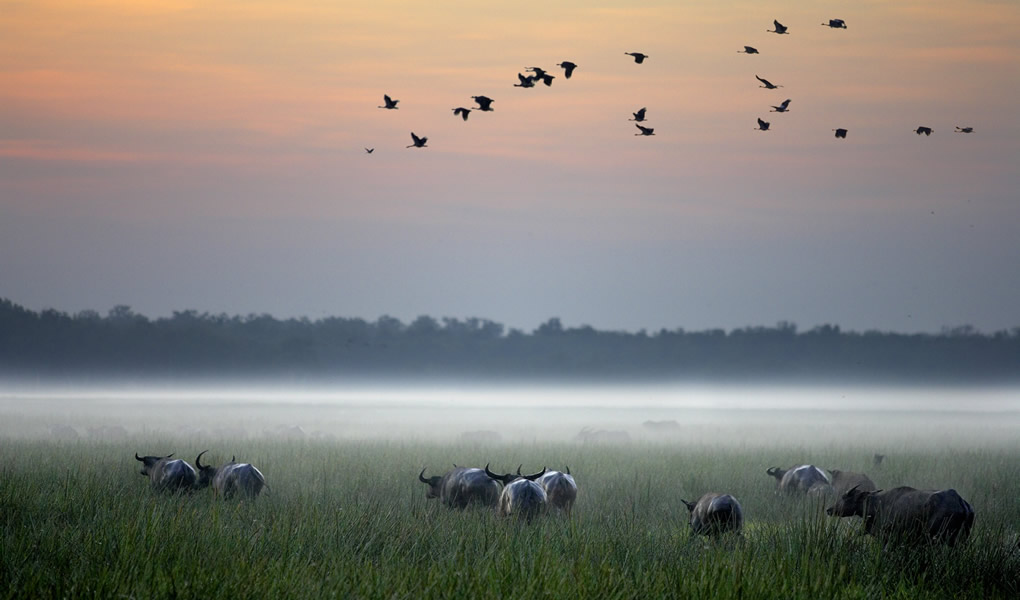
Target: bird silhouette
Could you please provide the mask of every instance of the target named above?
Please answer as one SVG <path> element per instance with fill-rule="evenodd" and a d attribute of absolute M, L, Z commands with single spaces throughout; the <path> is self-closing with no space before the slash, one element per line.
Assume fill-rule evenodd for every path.
<path fill-rule="evenodd" d="M 770 124 L 771 123 L 765 121 L 758 117 L 757 122 L 759 127 L 754 129 L 765 131 L 769 130 Z"/>
<path fill-rule="evenodd" d="M 625 52 L 626 55 L 631 55 L 634 59 L 635 63 L 642 64 L 645 59 L 650 56 L 639 52 Z"/>
<path fill-rule="evenodd" d="M 821 26 L 827 26 L 831 28 L 839 28 L 846 29 L 847 27 L 843 19 L 829 19 L 828 23 L 822 23 Z"/>
<path fill-rule="evenodd" d="M 517 84 L 514 84 L 514 87 L 530 88 L 534 87 L 535 78 L 531 76 L 527 76 L 527 77 L 520 73 L 518 73 L 518 77 L 521 83 Z"/>
<path fill-rule="evenodd" d="M 568 61 L 564 61 L 556 64 L 565 70 L 565 78 L 569 79 L 574 71 L 577 67 L 575 63 Z"/>
<path fill-rule="evenodd" d="M 457 107 L 459 108 L 452 109 L 455 116 L 460 115 L 464 121 L 468 120 L 469 113 L 471 112 L 471 109 L 466 108 L 462 107 Z"/>
<path fill-rule="evenodd" d="M 374 148 L 364 148 L 365 152 L 368 154 L 370 154 L 374 152 Z"/>
<path fill-rule="evenodd" d="M 472 96 L 472 100 L 473 98 L 479 106 L 478 110 L 485 112 L 492 111 L 491 105 L 494 100 L 484 95 L 478 96 Z"/>
<path fill-rule="evenodd" d="M 744 46 L 744 50 L 740 51 L 737 51 L 737 53 L 755 54 L 759 54 L 759 52 L 756 48 L 749 46 Z"/>
<path fill-rule="evenodd" d="M 536 80 L 541 79 L 545 76 L 547 72 L 543 69 L 538 67 L 531 67 L 524 69 L 529 72 L 533 72 Z"/>
<path fill-rule="evenodd" d="M 408 148 L 413 148 L 411 147 L 420 148 L 425 148 L 428 137 L 418 137 L 415 133 L 411 132 L 411 136 L 413 140 L 413 144 L 405 147 Z"/>
<path fill-rule="evenodd" d="M 918 135 L 925 134 L 923 135 L 929 136 L 933 133 L 933 129 L 929 127 L 923 126 L 919 126 L 914 132 Z"/>
<path fill-rule="evenodd" d="M 788 111 L 788 107 L 791 101 L 790 99 L 786 99 L 778 106 L 772 106 L 772 110 L 769 112 L 777 112 L 782 113 Z"/>
<path fill-rule="evenodd" d="M 841 139 L 845 139 L 847 135 L 847 129 L 843 128 L 838 128 L 833 130 L 835 133 L 835 137 Z"/>
<path fill-rule="evenodd" d="M 766 89 L 775 89 L 784 86 L 780 85 L 775 85 L 763 78 L 759 76 L 755 75 L 755 76 L 760 82 L 765 85 L 758 86 Z"/>
<path fill-rule="evenodd" d="M 640 130 L 640 133 L 635 134 L 635 136 L 650 136 L 654 135 L 654 128 L 643 127 L 635 122 L 635 126 Z"/>
<path fill-rule="evenodd" d="M 555 76 L 547 74 L 543 74 L 541 78 L 542 81 L 547 87 L 552 85 L 552 82 L 555 77 Z"/>
<path fill-rule="evenodd" d="M 974 131 L 973 127 L 962 127 L 962 128 L 957 126 L 955 129 L 956 132 L 963 133 L 971 133 Z"/>
<path fill-rule="evenodd" d="M 642 122 L 646 121 L 645 115 L 647 108 L 643 108 L 638 111 L 633 113 L 634 118 L 629 120 L 631 121 Z"/>
<path fill-rule="evenodd" d="M 380 106 L 377 108 L 392 109 L 398 109 L 397 104 L 400 100 L 393 100 L 389 95 L 384 95 L 384 100 L 385 106 Z"/>
<path fill-rule="evenodd" d="M 774 30 L 765 30 L 768 32 L 773 32 L 779 34 L 788 34 L 788 27 L 781 24 L 778 20 L 774 20 L 774 24 L 775 28 Z"/>

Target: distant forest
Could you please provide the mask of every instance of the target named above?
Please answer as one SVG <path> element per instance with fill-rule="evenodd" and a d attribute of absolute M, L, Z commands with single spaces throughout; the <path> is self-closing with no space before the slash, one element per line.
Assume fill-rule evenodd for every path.
<path fill-rule="evenodd" d="M 535 379 L 651 381 L 683 380 L 731 382 L 841 380 L 883 383 L 1003 383 L 1020 381 L 1020 327 L 985 335 L 966 325 L 934 334 L 908 334 L 875 331 L 853 332 L 828 324 L 800 332 L 795 324 L 782 321 L 773 327 L 704 330 L 662 329 L 656 332 L 601 331 L 588 326 L 566 328 L 554 317 L 530 332 L 507 328 L 491 320 L 420 317 L 407 324 L 386 315 L 372 322 L 357 318 L 278 319 L 268 315 L 231 316 L 184 310 L 165 318 L 151 319 L 118 305 L 103 316 L 93 310 L 69 314 L 50 309 L 36 312 L 0 298 L 0 375 L 24 377 L 106 378 L 119 376 L 168 378 L 265 377 L 505 379 Z"/>

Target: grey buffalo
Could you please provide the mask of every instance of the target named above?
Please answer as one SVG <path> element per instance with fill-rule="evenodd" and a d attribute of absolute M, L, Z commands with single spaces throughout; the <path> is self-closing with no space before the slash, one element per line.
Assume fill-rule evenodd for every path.
<path fill-rule="evenodd" d="M 830 469 L 832 486 L 837 497 L 841 496 L 851 489 L 854 488 L 864 491 L 874 491 L 878 488 L 866 474 L 838 470 L 836 469 Z"/>
<path fill-rule="evenodd" d="M 838 498 L 835 505 L 825 511 L 831 516 L 843 517 L 858 516 L 863 517 L 865 530 L 868 534 L 894 541 L 908 543 L 942 543 L 952 546 L 967 539 L 974 522 L 974 510 L 954 489 L 937 491 L 920 490 L 910 487 L 898 487 L 883 491 L 867 491 L 853 488 Z"/>
<path fill-rule="evenodd" d="M 196 458 L 196 465 L 199 470 L 199 476 L 196 488 L 202 489 L 211 485 L 216 496 L 229 499 L 239 494 L 249 499 L 255 499 L 266 485 L 264 476 L 257 468 L 248 463 L 237 463 L 234 456 L 229 463 L 217 467 L 206 465 L 202 465 L 200 461 L 202 455 L 208 451 L 203 451 Z"/>
<path fill-rule="evenodd" d="M 491 472 L 487 463 L 485 473 L 490 479 L 502 482 L 504 486 L 499 498 L 498 512 L 504 516 L 514 516 L 530 521 L 535 517 L 546 512 L 548 504 L 548 497 L 542 486 L 534 482 L 547 472 L 546 468 L 539 472 L 532 475 L 520 475 L 520 466 L 517 474 L 508 473 L 501 475 Z"/>
<path fill-rule="evenodd" d="M 424 477 L 426 468 L 419 475 L 419 480 L 427 485 L 426 498 L 431 499 L 439 498 L 442 503 L 451 508 L 463 509 L 472 504 L 477 504 L 489 507 L 495 506 L 500 494 L 499 484 L 488 477 L 483 469 L 476 468 L 456 467 L 441 476 Z"/>
<path fill-rule="evenodd" d="M 743 520 L 741 504 L 730 494 L 706 493 L 696 502 L 691 502 L 681 499 L 690 512 L 689 521 L 693 533 L 703 535 L 716 535 L 730 531 L 739 533 L 742 528 Z"/>
<path fill-rule="evenodd" d="M 194 487 L 196 480 L 196 473 L 194 468 L 183 460 L 179 459 L 172 459 L 173 453 L 166 456 L 151 456 L 139 457 L 135 452 L 135 459 L 142 463 L 141 475 L 149 477 L 152 489 L 156 491 L 167 491 L 171 492 L 190 491 Z"/>
<path fill-rule="evenodd" d="M 813 465 L 799 465 L 786 470 L 775 467 L 770 468 L 765 472 L 777 480 L 778 490 L 789 495 L 797 495 L 824 496 L 832 492 L 830 480 L 824 471 Z"/>
<path fill-rule="evenodd" d="M 577 496 L 577 488 L 576 483 L 567 466 L 565 472 L 553 471 L 548 471 L 537 480 L 546 494 L 549 507 L 561 510 L 569 516 Z"/>

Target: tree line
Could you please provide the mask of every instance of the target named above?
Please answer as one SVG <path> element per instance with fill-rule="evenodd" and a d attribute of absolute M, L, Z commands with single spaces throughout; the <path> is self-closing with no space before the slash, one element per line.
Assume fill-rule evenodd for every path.
<path fill-rule="evenodd" d="M 151 319 L 118 305 L 104 316 L 91 310 L 70 314 L 50 309 L 35 312 L 0 298 L 0 374 L 11 376 L 42 376 L 233 377 L 237 376 L 404 377 L 600 380 L 808 381 L 834 379 L 877 382 L 999 383 L 1020 381 L 1020 328 L 987 334 L 966 326 L 943 330 L 939 334 L 843 331 L 838 325 L 824 325 L 800 332 L 795 324 L 695 331 L 665 328 L 653 333 L 597 330 L 589 326 L 565 327 L 554 317 L 530 332 L 507 328 L 492 320 L 420 317 L 408 323 L 386 315 L 372 322 L 360 318 L 278 319 L 265 314 L 241 316 L 178 310 L 169 317 Z"/>

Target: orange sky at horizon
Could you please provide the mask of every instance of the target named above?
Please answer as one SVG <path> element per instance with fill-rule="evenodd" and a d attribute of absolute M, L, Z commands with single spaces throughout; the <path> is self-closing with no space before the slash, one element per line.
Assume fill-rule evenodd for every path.
<path fill-rule="evenodd" d="M 677 240 L 801 238 L 814 242 L 850 224 L 906 223 L 917 214 L 964 214 L 960 198 L 973 194 L 983 213 L 967 221 L 997 230 L 1017 214 L 1020 83 L 1020 3 L 992 1 L 726 2 L 482 2 L 184 1 L 0 0 L 0 167 L 0 212 L 21 219 L 106 219 L 122 228 L 161 222 L 188 228 L 193 221 L 306 219 L 413 241 L 418 222 L 456 240 L 464 232 L 539 233 L 554 254 L 576 245 L 681 244 Z M 516 74 L 540 65 L 558 77 L 551 88 L 515 89 Z M 472 112 L 466 124 L 450 112 L 480 93 L 496 98 L 494 113 Z M 637 137 L 630 113 L 646 105 L 655 137 Z M 430 137 L 427 150 L 407 149 L 411 131 Z M 564 59 L 581 65 L 569 81 L 554 64 Z M 790 27 L 790 36 L 765 33 L 775 17 Z M 397 112 L 378 109 L 385 92 L 401 101 Z M 835 16 L 847 20 L 847 30 L 833 30 L 820 24 Z M 793 99 L 789 115 L 767 112 L 785 98 Z M 778 90 L 759 89 L 756 74 L 785 86 Z M 636 66 L 625 51 L 646 51 L 649 61 Z M 920 124 L 936 128 L 930 139 L 911 133 Z M 770 132 L 753 131 L 758 116 L 773 123 Z M 1003 239 L 996 250 L 1002 257 L 1017 254 Z M 736 53 L 745 44 L 760 48 L 758 57 Z M 836 126 L 851 130 L 846 141 L 832 138 Z M 953 134 L 957 125 L 974 126 L 974 135 Z M 511 250 L 499 264 L 515 269 Z"/>

